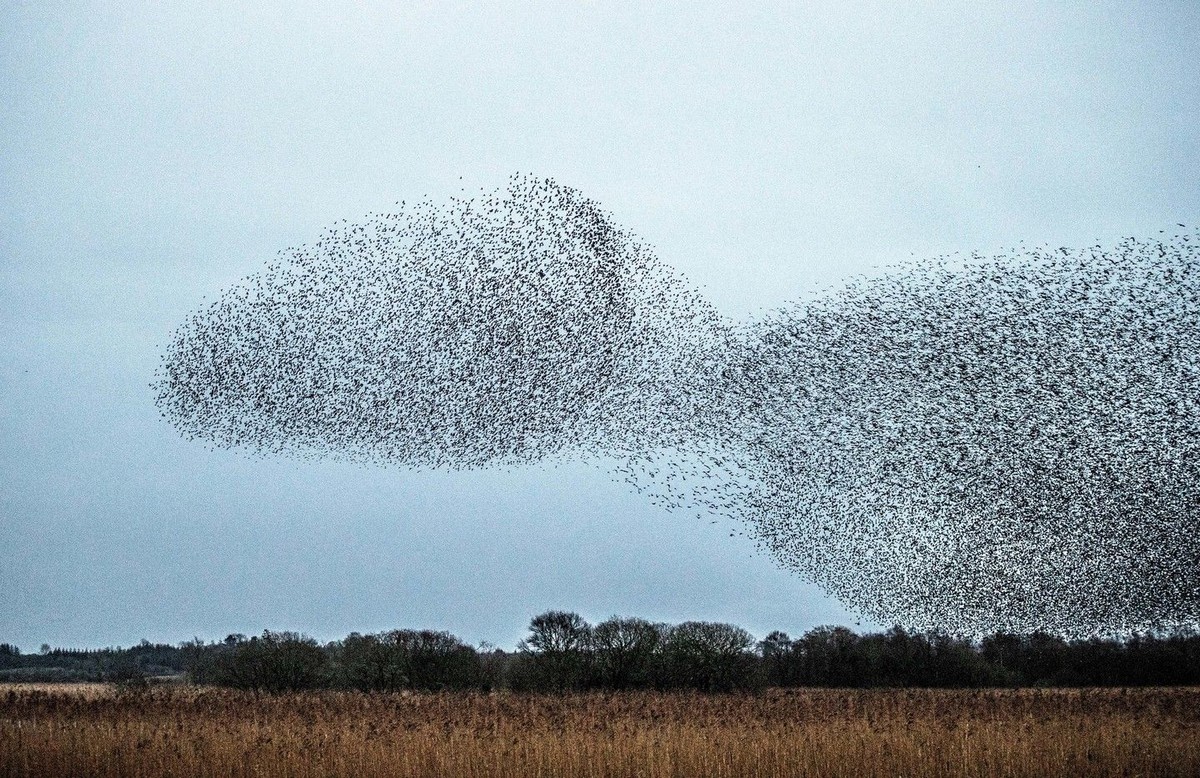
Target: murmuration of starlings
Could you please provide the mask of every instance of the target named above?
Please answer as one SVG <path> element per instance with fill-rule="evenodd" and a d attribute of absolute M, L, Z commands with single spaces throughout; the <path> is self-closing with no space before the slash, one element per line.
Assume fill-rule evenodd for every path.
<path fill-rule="evenodd" d="M 407 204 L 326 230 L 315 243 L 289 249 L 181 323 L 169 342 L 152 385 L 160 412 L 184 437 L 257 455 L 330 458 L 424 469 L 466 469 L 576 458 L 597 462 L 667 507 L 734 519 L 776 560 L 875 622 L 965 635 L 1039 630 L 1078 637 L 1200 624 L 1200 233 L 1182 226 L 1177 234 L 1081 249 L 1017 248 L 998 256 L 945 257 L 901 266 L 745 322 L 730 321 L 592 199 L 551 180 L 515 175 L 499 190 L 440 203 Z"/>

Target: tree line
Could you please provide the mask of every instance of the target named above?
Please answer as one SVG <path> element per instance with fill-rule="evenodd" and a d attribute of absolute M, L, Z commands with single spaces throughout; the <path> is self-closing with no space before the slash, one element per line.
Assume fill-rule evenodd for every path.
<path fill-rule="evenodd" d="M 446 631 L 401 629 L 372 634 L 355 634 L 324 644 L 298 633 L 266 631 L 253 637 L 237 634 L 212 643 L 197 639 L 174 646 L 145 642 L 127 649 L 80 650 L 43 648 L 37 655 L 24 655 L 12 644 L 0 644 L 0 680 L 103 680 L 138 686 L 157 676 L 184 676 L 196 683 L 272 692 L 327 688 L 367 691 L 508 689 L 519 692 L 567 692 L 588 690 L 683 689 L 711 692 L 751 691 L 767 687 L 931 687 L 1200 685 L 1200 634 L 1194 630 L 1070 641 L 1046 634 L 996 634 L 975 642 L 938 633 L 915 633 L 896 627 L 881 633 L 858 634 L 844 627 L 818 627 L 795 639 L 778 630 L 759 640 L 736 625 L 698 621 L 667 625 L 633 617 L 614 617 L 593 625 L 574 612 L 550 611 L 534 617 L 516 651 L 504 651 L 484 644 L 475 648 Z"/>

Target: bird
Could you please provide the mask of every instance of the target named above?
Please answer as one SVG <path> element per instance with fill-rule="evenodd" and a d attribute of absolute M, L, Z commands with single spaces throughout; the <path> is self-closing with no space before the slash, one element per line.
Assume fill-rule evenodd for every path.
<path fill-rule="evenodd" d="M 1078 637 L 1200 622 L 1200 240 L 1194 233 L 1092 246 L 1017 247 L 993 256 L 917 258 L 744 321 L 731 320 L 599 203 L 553 179 L 517 174 L 501 187 L 442 202 L 402 199 L 389 212 L 338 220 L 312 243 L 291 247 L 184 318 L 165 344 L 151 387 L 160 416 L 188 440 L 258 456 L 336 459 L 377 466 L 448 470 L 496 468 L 579 459 L 596 463 L 662 508 L 733 523 L 781 567 L 806 578 L 872 622 L 965 635 L 1037 630 Z"/>

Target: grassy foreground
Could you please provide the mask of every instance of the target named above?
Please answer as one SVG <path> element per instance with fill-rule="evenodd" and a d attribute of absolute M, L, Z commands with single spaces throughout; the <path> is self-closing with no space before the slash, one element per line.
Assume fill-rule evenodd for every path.
<path fill-rule="evenodd" d="M 373 694 L 318 692 L 271 696 L 202 687 L 158 687 L 124 694 L 102 685 L 0 685 L 0 776 L 514 776 L 690 776 L 1200 775 L 1200 688 L 1073 690 L 792 690 L 730 696 L 641 692 L 544 697 L 509 694 Z"/>

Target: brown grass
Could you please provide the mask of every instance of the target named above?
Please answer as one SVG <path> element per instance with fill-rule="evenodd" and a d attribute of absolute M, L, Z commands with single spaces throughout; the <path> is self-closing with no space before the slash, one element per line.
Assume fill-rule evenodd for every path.
<path fill-rule="evenodd" d="M 915 690 L 777 690 L 754 696 L 712 696 L 650 693 L 590 694 L 569 697 L 466 694 L 371 695 L 329 692 L 269 697 L 209 688 L 167 687 L 121 694 L 104 686 L 0 686 L 0 776 L 681 776 L 907 776 L 1200 775 L 1200 689 L 961 691 Z"/>

